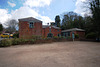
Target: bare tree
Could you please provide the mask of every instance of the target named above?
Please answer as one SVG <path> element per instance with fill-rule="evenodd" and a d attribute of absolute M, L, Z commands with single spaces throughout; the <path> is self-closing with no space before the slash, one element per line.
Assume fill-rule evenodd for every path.
<path fill-rule="evenodd" d="M 16 31 L 16 30 L 18 27 L 18 22 L 14 19 L 10 19 L 12 20 L 8 20 L 4 25 L 8 28 L 6 28 L 7 32 L 11 33 Z"/>

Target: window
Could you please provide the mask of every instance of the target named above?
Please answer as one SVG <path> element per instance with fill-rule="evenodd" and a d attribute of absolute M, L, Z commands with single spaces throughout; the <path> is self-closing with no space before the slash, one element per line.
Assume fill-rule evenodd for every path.
<path fill-rule="evenodd" d="M 70 36 L 70 32 L 68 32 L 68 36 Z"/>
<path fill-rule="evenodd" d="M 51 28 L 50 27 L 49 32 L 51 32 Z"/>
<path fill-rule="evenodd" d="M 60 37 L 60 34 L 56 35 L 59 37 Z"/>
<path fill-rule="evenodd" d="M 30 28 L 33 28 L 34 26 L 33 22 L 30 22 L 29 25 Z"/>
<path fill-rule="evenodd" d="M 48 33 L 47 37 L 50 38 L 54 37 L 53 36 L 53 34 L 52 33 Z"/>
<path fill-rule="evenodd" d="M 65 33 L 63 33 L 63 36 L 65 36 Z"/>

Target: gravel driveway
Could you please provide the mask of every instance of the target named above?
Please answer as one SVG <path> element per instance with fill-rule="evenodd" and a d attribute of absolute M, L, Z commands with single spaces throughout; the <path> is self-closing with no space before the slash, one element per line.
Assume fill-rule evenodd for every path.
<path fill-rule="evenodd" d="M 58 42 L 47 44 L 43 44 L 29 45 L 15 46 L 4 48 L 0 48 L 0 67 L 100 67 L 100 43 L 93 42 L 89 42 L 75 41 L 74 43 L 72 42 Z"/>

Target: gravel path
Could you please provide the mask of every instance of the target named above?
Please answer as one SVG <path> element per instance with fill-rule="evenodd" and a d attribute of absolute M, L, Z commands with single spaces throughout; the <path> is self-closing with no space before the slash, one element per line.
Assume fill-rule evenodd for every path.
<path fill-rule="evenodd" d="M 4 48 L 0 48 L 0 67 L 100 67 L 100 43 L 93 42 L 89 42 L 75 41 L 74 43 L 72 42 L 58 42 L 47 44 L 43 44 L 29 45 L 25 45 L 19 46 L 21 45 L 15 46 Z"/>

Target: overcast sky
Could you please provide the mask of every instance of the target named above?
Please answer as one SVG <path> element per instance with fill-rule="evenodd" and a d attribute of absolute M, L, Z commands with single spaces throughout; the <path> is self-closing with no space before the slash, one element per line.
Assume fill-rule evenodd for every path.
<path fill-rule="evenodd" d="M 54 21 L 55 16 L 58 15 L 63 14 L 61 13 L 66 12 L 73 11 L 81 15 L 84 15 L 84 12 L 82 8 L 83 3 L 81 3 L 87 0 L 0 0 L 0 21 L 3 25 L 8 19 L 14 19 L 18 20 L 20 18 L 33 17 L 43 21 L 43 24 L 48 24 L 46 23 Z"/>

